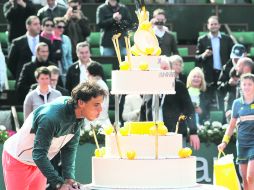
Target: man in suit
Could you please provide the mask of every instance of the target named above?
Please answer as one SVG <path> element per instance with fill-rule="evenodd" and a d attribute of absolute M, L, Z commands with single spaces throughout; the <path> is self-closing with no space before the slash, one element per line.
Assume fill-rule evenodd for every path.
<path fill-rule="evenodd" d="M 91 56 L 89 47 L 89 43 L 85 42 L 81 42 L 77 44 L 76 51 L 78 59 L 78 61 L 76 62 L 68 68 L 67 74 L 66 77 L 66 87 L 69 92 L 71 92 L 74 87 L 80 83 L 88 80 L 87 67 L 90 63 L 95 62 L 90 58 Z"/>
<path fill-rule="evenodd" d="M 30 16 L 26 21 L 26 27 L 27 31 L 26 34 L 20 37 L 13 40 L 8 57 L 8 66 L 10 70 L 14 76 L 17 81 L 19 78 L 20 73 L 24 64 L 31 61 L 34 61 L 36 57 L 36 53 L 35 49 L 36 45 L 40 42 L 45 42 L 49 47 L 50 50 L 50 41 L 44 38 L 39 35 L 41 27 L 39 18 L 36 16 Z"/>
<path fill-rule="evenodd" d="M 19 102 L 22 104 L 32 84 L 36 83 L 36 79 L 35 78 L 34 73 L 36 69 L 42 66 L 44 66 L 46 67 L 50 65 L 54 65 L 55 64 L 49 61 L 48 62 L 49 50 L 47 43 L 41 42 L 36 46 L 36 57 L 35 61 L 32 61 L 25 64 L 24 65 L 22 70 L 18 81 L 17 82 L 17 89 Z"/>
<path fill-rule="evenodd" d="M 223 66 L 229 60 L 231 51 L 233 44 L 232 39 L 227 35 L 221 33 L 220 30 L 221 24 L 220 26 L 219 20 L 217 16 L 211 16 L 208 20 L 207 26 L 209 33 L 200 37 L 198 40 L 196 50 L 196 59 L 198 64 L 204 71 L 206 81 L 208 86 L 207 90 L 211 97 L 214 98 L 214 92 L 217 88 L 217 82 L 221 71 Z M 219 102 L 220 108 L 223 108 L 223 98 L 219 96 Z"/>

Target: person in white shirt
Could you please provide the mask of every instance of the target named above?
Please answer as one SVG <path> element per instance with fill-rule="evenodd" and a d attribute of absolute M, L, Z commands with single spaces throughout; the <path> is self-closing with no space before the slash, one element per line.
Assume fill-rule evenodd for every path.
<path fill-rule="evenodd" d="M 50 87 L 50 75 L 51 77 L 50 71 L 46 68 L 48 67 L 39 67 L 35 72 L 35 77 L 38 83 L 38 85 L 36 89 L 28 93 L 25 99 L 23 107 L 24 111 L 24 119 L 26 119 L 32 111 L 39 107 L 41 105 L 48 103 L 59 97 L 63 95 L 58 91 Z"/>

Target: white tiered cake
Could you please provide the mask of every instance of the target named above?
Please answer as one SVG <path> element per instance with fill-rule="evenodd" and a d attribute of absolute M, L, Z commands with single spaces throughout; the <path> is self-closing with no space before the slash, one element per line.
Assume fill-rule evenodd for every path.
<path fill-rule="evenodd" d="M 163 122 L 157 122 L 155 127 L 155 122 L 132 122 L 125 123 L 124 130 L 119 130 L 117 134 L 107 134 L 105 140 L 105 154 L 100 154 L 92 158 L 92 180 L 91 189 L 173 189 L 175 188 L 183 190 L 189 189 L 193 190 L 210 189 L 209 187 L 202 185 L 196 183 L 196 157 L 192 156 L 190 152 L 181 154 L 182 146 L 182 135 L 174 133 L 166 133 Z M 120 65 L 120 71 L 112 71 L 112 89 L 111 93 L 116 95 L 123 94 L 171 94 L 175 93 L 175 83 L 174 72 L 167 70 L 162 70 L 160 59 L 160 49 L 156 38 L 148 21 L 148 17 L 146 11 L 142 9 L 138 16 L 139 22 L 139 27 L 134 37 L 135 44 L 131 49 L 133 56 L 130 55 L 130 46 L 126 45 L 128 55 L 125 61 L 121 63 L 119 49 L 117 51 L 117 43 L 114 36 L 113 40 Z M 213 190 L 221 188 L 212 187 Z"/>

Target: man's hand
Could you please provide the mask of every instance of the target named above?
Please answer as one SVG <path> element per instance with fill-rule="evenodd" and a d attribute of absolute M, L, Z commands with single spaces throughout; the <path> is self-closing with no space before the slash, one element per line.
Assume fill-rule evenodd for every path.
<path fill-rule="evenodd" d="M 213 53 L 211 49 L 206 49 L 204 53 L 202 53 L 202 57 L 203 59 L 207 57 L 210 57 Z"/>
<path fill-rule="evenodd" d="M 58 190 L 74 190 L 74 189 L 71 185 L 67 184 L 63 184 Z"/>
<path fill-rule="evenodd" d="M 222 151 L 223 152 L 227 145 L 225 142 L 223 142 L 217 146 L 218 150 L 218 151 Z"/>
<path fill-rule="evenodd" d="M 67 184 L 71 186 L 73 190 L 74 189 L 80 189 L 80 185 L 81 187 L 80 183 L 72 179 L 66 179 L 65 182 L 65 184 Z"/>
<path fill-rule="evenodd" d="M 22 7 L 26 7 L 26 3 L 22 0 L 15 0 L 18 2 L 16 3 L 22 6 Z"/>
<path fill-rule="evenodd" d="M 239 81 L 235 78 L 233 77 L 232 76 L 229 80 L 228 84 L 231 86 L 236 86 L 238 82 Z"/>
<path fill-rule="evenodd" d="M 200 148 L 200 141 L 198 135 L 193 135 L 195 134 L 191 135 L 190 136 L 190 144 L 194 149 L 195 150 L 199 150 Z"/>
<path fill-rule="evenodd" d="M 117 21 L 118 22 L 120 22 L 122 18 L 122 15 L 118 12 L 117 12 L 113 14 L 113 19 Z"/>

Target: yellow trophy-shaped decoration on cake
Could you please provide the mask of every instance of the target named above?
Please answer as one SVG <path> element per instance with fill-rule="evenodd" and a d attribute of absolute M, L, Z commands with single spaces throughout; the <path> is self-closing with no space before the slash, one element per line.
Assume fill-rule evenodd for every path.
<path fill-rule="evenodd" d="M 139 26 L 137 30 L 134 35 L 134 44 L 131 49 L 131 53 L 136 56 L 145 55 L 152 55 L 157 56 L 161 54 L 161 49 L 160 49 L 158 41 L 154 32 L 152 26 L 151 22 L 149 22 L 149 13 L 146 9 L 143 1 L 141 2 L 137 2 L 140 4 L 141 8 L 141 9 L 137 11 L 137 15 L 139 23 Z"/>

